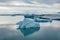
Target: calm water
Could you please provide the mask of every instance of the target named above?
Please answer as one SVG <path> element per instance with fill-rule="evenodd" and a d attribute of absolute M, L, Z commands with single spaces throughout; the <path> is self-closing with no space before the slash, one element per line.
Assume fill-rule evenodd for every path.
<path fill-rule="evenodd" d="M 60 21 L 53 21 L 52 23 L 46 22 L 48 23 L 40 23 L 40 28 L 27 28 L 23 29 L 25 28 L 18 29 L 18 25 L 0 25 L 0 40 L 60 40 Z"/>

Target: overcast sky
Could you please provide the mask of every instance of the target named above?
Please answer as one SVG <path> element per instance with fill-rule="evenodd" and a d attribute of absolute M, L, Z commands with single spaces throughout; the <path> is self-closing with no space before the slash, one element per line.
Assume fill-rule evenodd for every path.
<path fill-rule="evenodd" d="M 60 12 L 60 0 L 0 0 L 0 14 L 3 13 L 3 14 L 7 13 L 11 13 L 9 14 L 14 13 L 26 13 L 27 12 L 32 13 L 34 13 L 32 12 L 41 14 L 44 13 L 51 13 Z"/>

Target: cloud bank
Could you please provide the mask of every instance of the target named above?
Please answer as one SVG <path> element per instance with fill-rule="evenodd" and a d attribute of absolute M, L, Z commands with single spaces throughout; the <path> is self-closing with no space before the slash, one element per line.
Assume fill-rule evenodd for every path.
<path fill-rule="evenodd" d="M 60 5 L 60 0 L 0 0 L 0 15 L 1 13 L 5 14 L 6 13 L 11 13 L 9 14 L 13 13 L 11 14 L 16 13 L 26 13 L 27 12 L 32 13 L 32 12 L 41 14 L 45 13 L 43 14 L 48 13 L 46 14 L 51 13 L 60 12 L 60 7 L 59 9 Z"/>

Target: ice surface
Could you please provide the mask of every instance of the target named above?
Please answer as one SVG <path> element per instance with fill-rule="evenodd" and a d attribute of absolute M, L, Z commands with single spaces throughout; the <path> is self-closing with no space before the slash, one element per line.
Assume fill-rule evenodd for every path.
<path fill-rule="evenodd" d="M 34 27 L 40 27 L 39 23 L 35 22 L 32 20 L 28 18 L 25 18 L 24 20 L 17 23 L 19 26 L 19 28 L 23 28 Z"/>

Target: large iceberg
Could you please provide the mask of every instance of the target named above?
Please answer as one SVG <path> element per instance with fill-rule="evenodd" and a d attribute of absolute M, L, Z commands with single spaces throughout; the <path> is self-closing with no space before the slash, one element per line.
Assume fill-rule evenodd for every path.
<path fill-rule="evenodd" d="M 29 28 L 36 27 L 40 27 L 39 23 L 34 21 L 34 20 L 29 18 L 25 18 L 24 20 L 17 23 L 19 26 L 19 28 Z"/>

